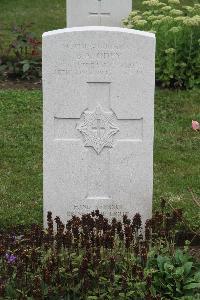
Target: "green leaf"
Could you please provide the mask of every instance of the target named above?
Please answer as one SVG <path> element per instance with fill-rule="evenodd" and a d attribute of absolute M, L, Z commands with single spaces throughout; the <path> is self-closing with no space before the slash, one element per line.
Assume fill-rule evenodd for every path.
<path fill-rule="evenodd" d="M 0 72 L 5 70 L 7 67 L 6 65 L 0 65 Z"/>
<path fill-rule="evenodd" d="M 135 291 L 130 291 L 127 293 L 127 297 L 134 296 L 135 295 Z"/>
<path fill-rule="evenodd" d="M 174 266 L 173 265 L 169 263 L 165 263 L 164 265 L 164 269 L 167 273 L 171 273 L 174 269 Z"/>
<path fill-rule="evenodd" d="M 157 258 L 157 262 L 158 266 L 161 271 L 164 271 L 164 264 L 169 260 L 167 258 L 159 255 Z"/>
<path fill-rule="evenodd" d="M 27 63 L 23 65 L 23 71 L 24 73 L 28 71 L 30 67 L 30 64 Z"/>
<path fill-rule="evenodd" d="M 94 278 L 95 277 L 95 273 L 92 269 L 88 269 L 88 273 Z"/>
<path fill-rule="evenodd" d="M 119 293 L 120 298 L 121 297 L 124 297 L 126 295 L 123 293 Z"/>
<path fill-rule="evenodd" d="M 172 292 L 173 292 L 173 288 L 172 288 L 171 284 L 167 284 L 167 286 L 166 286 L 169 291 Z"/>
<path fill-rule="evenodd" d="M 181 277 L 184 273 L 184 268 L 182 267 L 178 267 L 175 272 L 176 276 Z"/>
<path fill-rule="evenodd" d="M 24 60 L 19 62 L 21 63 L 19 64 L 28 64 L 29 62 L 29 60 Z"/>
<path fill-rule="evenodd" d="M 198 273 L 195 273 L 194 277 L 195 281 L 200 282 L 200 272 L 196 272 Z"/>
<path fill-rule="evenodd" d="M 200 289 L 200 281 L 199 283 L 195 282 L 197 283 L 193 282 L 195 283 L 191 283 L 183 287 L 184 290 L 199 289 Z"/>
<path fill-rule="evenodd" d="M 185 274 L 188 275 L 190 273 L 193 266 L 193 262 L 186 262 L 183 267 L 184 269 Z"/>
<path fill-rule="evenodd" d="M 79 269 L 77 268 L 75 268 L 71 271 L 74 273 L 78 272 Z"/>
<path fill-rule="evenodd" d="M 108 282 L 107 278 L 101 276 L 99 279 L 101 283 L 107 283 Z"/>
<path fill-rule="evenodd" d="M 116 274 L 115 276 L 114 274 L 115 281 L 118 282 L 121 278 L 121 276 Z"/>

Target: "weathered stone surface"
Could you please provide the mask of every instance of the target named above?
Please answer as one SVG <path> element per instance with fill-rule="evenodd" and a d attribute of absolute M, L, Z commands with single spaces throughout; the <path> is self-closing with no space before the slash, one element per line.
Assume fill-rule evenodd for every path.
<path fill-rule="evenodd" d="M 81 27 L 48 32 L 43 35 L 43 82 L 44 104 L 44 216 L 50 209 L 54 216 L 59 215 L 65 220 L 69 218 L 74 214 L 86 213 L 98 208 L 108 217 L 122 217 L 124 212 L 131 216 L 137 212 L 141 213 L 144 219 L 150 217 L 152 204 L 153 174 L 154 91 L 154 71 L 155 39 L 153 34 L 128 29 L 101 27 Z"/>
<path fill-rule="evenodd" d="M 123 18 L 128 16 L 132 9 L 132 0 L 67 0 L 67 27 L 88 26 L 121 26 L 123 22 L 121 22 Z"/>

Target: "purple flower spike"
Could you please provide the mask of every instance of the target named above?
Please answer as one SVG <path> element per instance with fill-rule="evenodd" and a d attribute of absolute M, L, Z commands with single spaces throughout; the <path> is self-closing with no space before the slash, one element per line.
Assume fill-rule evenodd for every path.
<path fill-rule="evenodd" d="M 14 263 L 17 257 L 12 254 L 6 253 L 6 255 L 5 256 L 8 263 Z"/>

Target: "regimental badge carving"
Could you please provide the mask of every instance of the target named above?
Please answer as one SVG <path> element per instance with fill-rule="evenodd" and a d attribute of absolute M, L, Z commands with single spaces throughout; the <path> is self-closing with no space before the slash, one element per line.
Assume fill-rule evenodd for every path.
<path fill-rule="evenodd" d="M 110 111 L 111 112 L 106 112 L 102 109 L 100 105 L 98 105 L 95 110 L 96 111 L 91 112 L 89 111 L 85 111 L 83 115 L 83 121 L 77 127 L 77 128 L 81 133 L 84 137 L 84 146 L 87 147 L 93 147 L 97 154 L 101 154 L 100 153 L 104 147 L 113 147 L 113 135 L 115 135 L 119 130 L 119 129 L 113 122 L 114 117 L 115 119 L 115 115 Z"/>

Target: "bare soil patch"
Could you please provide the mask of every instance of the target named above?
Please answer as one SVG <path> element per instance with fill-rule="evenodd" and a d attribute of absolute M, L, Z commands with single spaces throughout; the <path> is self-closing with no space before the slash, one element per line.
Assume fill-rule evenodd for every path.
<path fill-rule="evenodd" d="M 41 80 L 31 81 L 13 80 L 3 80 L 5 81 L 0 81 L 0 89 L 24 90 L 30 90 L 41 89 L 42 87 L 42 82 Z"/>
<path fill-rule="evenodd" d="M 194 257 L 200 262 L 200 246 L 194 246 L 190 248 L 190 254 Z"/>

